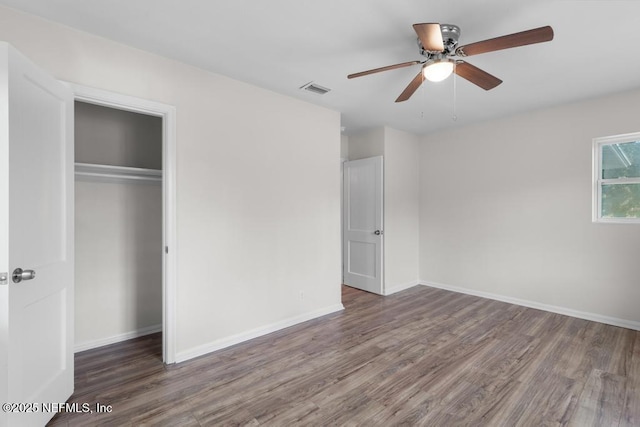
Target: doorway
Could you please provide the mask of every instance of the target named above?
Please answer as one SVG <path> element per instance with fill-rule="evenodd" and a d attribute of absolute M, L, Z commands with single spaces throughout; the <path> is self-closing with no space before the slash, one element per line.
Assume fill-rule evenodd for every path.
<path fill-rule="evenodd" d="M 343 283 L 349 286 L 380 295 L 384 295 L 383 264 L 383 246 L 384 242 L 383 221 L 383 156 L 362 159 L 343 162 L 343 244 L 342 248 L 343 256 Z"/>
<path fill-rule="evenodd" d="M 76 203 L 77 251 L 81 251 L 84 244 L 94 246 L 91 254 L 85 252 L 77 255 L 76 266 L 76 305 L 83 308 L 76 313 L 76 351 L 83 350 L 162 331 L 163 363 L 175 363 L 175 236 L 175 107 L 78 85 L 69 84 L 74 92 L 77 116 L 76 133 Z M 85 139 L 100 139 L 100 132 L 110 134 L 116 141 L 110 149 L 103 142 L 99 147 L 87 148 Z M 90 304 L 111 306 L 111 317 L 97 322 L 85 322 L 100 313 L 97 308 L 92 314 Z M 101 117 L 102 127 L 93 134 L 90 128 L 92 117 Z M 82 289 L 87 277 L 101 277 L 101 280 L 91 280 L 94 289 Z M 135 138 L 140 145 L 126 144 Z M 104 330 L 88 330 L 97 326 Z M 87 296 L 93 294 L 93 302 Z"/>

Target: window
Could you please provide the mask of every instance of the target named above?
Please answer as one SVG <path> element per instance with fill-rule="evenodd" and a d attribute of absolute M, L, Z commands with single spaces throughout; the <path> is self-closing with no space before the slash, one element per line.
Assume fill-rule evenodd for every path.
<path fill-rule="evenodd" d="M 640 133 L 631 134 L 600 138 L 595 138 L 593 146 L 594 158 L 593 221 L 598 222 L 640 223 Z"/>

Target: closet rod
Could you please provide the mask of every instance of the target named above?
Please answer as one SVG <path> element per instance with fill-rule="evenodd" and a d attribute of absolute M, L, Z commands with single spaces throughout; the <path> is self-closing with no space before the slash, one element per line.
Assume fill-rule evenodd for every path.
<path fill-rule="evenodd" d="M 162 183 L 162 170 L 117 166 L 82 163 L 75 163 L 75 175 L 77 179 L 81 180 L 105 182 L 139 182 Z"/>

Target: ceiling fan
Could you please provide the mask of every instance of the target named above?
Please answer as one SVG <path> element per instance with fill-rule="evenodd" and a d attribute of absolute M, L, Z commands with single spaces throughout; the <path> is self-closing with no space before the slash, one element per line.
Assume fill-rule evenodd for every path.
<path fill-rule="evenodd" d="M 460 34 L 460 29 L 457 25 L 432 23 L 421 23 L 412 25 L 418 37 L 417 41 L 420 54 L 427 59 L 412 61 L 378 68 L 347 75 L 350 79 L 385 71 L 407 67 L 419 64 L 423 66 L 420 71 L 394 102 L 407 101 L 426 79 L 432 81 L 442 81 L 454 72 L 461 77 L 486 90 L 492 89 L 502 83 L 500 79 L 456 57 L 463 58 L 474 55 L 526 45 L 551 41 L 554 35 L 553 30 L 550 26 L 546 26 L 477 42 L 463 46 L 458 46 L 458 41 Z"/>

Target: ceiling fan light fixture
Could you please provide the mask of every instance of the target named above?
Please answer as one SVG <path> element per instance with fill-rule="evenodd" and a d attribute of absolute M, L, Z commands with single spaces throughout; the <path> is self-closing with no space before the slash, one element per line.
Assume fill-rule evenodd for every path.
<path fill-rule="evenodd" d="M 423 74 L 426 79 L 432 82 L 439 82 L 444 80 L 450 76 L 453 72 L 454 62 L 449 59 L 441 59 L 433 62 L 425 66 L 423 70 Z"/>

